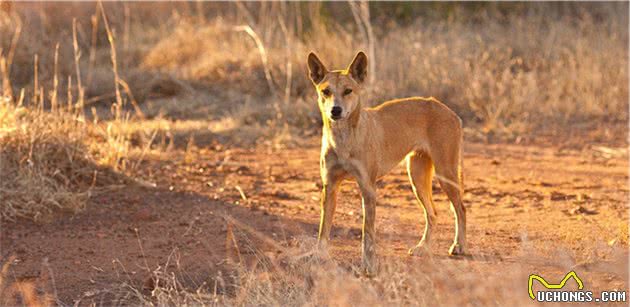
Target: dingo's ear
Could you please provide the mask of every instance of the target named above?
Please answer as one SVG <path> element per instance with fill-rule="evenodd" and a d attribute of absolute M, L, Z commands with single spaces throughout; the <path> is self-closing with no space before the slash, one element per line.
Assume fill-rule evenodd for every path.
<path fill-rule="evenodd" d="M 309 76 L 313 83 L 316 84 L 320 83 L 328 72 L 323 64 L 315 54 L 313 52 L 309 53 L 307 62 L 309 71 Z"/>
<path fill-rule="evenodd" d="M 350 65 L 347 70 L 348 70 L 352 78 L 359 83 L 363 83 L 367 76 L 367 57 L 364 52 L 360 51 L 357 54 Z"/>

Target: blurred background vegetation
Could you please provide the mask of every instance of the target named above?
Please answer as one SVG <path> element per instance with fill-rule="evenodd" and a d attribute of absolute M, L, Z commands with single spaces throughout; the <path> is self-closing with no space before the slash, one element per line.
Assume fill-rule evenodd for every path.
<path fill-rule="evenodd" d="M 29 98 L 34 90 L 34 60 L 38 56 L 39 86 L 52 89 L 55 46 L 59 44 L 59 86 L 63 88 L 70 76 L 76 81 L 72 39 L 72 25 L 75 18 L 85 97 L 91 104 L 107 104 L 113 102 L 114 88 L 109 46 L 102 17 L 107 16 L 115 37 L 121 77 L 131 88 L 123 93 L 143 104 L 147 99 L 178 95 L 186 90 L 195 94 L 193 98 L 182 97 L 177 107 L 159 101 L 147 112 L 169 114 L 176 117 L 203 116 L 230 110 L 239 114 L 250 112 L 237 107 L 245 104 L 261 115 L 251 120 L 264 122 L 278 110 L 289 123 L 304 129 L 317 122 L 314 95 L 304 75 L 304 55 L 310 50 L 317 51 L 328 65 L 343 68 L 359 48 L 368 51 L 372 63 L 372 105 L 393 97 L 411 95 L 434 96 L 454 108 L 470 127 L 480 126 L 483 132 L 513 140 L 551 122 L 560 127 L 590 120 L 625 121 L 627 117 L 627 19 L 627 3 L 595 3 L 385 2 L 355 3 L 342 2 L 210 3 L 205 2 L 159 3 L 104 3 L 105 15 L 92 3 L 22 3 L 4 2 L 0 23 L 0 46 L 11 63 L 9 80 L 15 94 L 24 87 Z M 185 114 L 201 105 L 208 113 Z"/>

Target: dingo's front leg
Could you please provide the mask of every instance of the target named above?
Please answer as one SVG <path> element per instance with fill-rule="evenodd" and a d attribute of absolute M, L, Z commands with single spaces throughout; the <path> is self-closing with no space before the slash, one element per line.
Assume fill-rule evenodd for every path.
<path fill-rule="evenodd" d="M 375 224 L 376 204 L 377 200 L 376 191 L 374 184 L 359 181 L 362 198 L 363 218 L 362 241 L 362 269 L 369 275 L 375 275 L 377 268 L 376 250 L 375 231 Z"/>
<path fill-rule="evenodd" d="M 322 167 L 321 171 L 322 173 L 322 180 L 323 186 L 321 196 L 321 213 L 318 237 L 318 244 L 320 248 L 326 246 L 329 239 L 333 222 L 333 218 L 336 208 L 336 196 L 338 188 L 343 178 L 344 172 L 340 169 L 333 168 L 329 169 Z"/>

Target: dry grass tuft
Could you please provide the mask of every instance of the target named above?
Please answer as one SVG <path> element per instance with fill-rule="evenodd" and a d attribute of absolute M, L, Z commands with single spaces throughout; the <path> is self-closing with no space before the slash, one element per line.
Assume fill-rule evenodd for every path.
<path fill-rule="evenodd" d="M 353 265 L 339 263 L 325 254 L 318 254 L 311 249 L 316 244 L 312 239 L 302 238 L 296 247 L 285 247 L 289 244 L 282 244 L 278 252 L 265 252 L 251 245 L 236 247 L 236 255 L 228 255 L 218 271 L 205 278 L 203 282 L 191 282 L 188 273 L 177 266 L 169 266 L 169 262 L 153 271 L 149 282 L 144 284 L 142 288 L 128 285 L 117 290 L 116 296 L 133 303 L 150 306 L 183 305 L 208 306 L 246 306 L 252 304 L 270 306 L 343 306 L 354 305 L 457 306 L 502 306 L 509 305 L 528 306 L 532 303 L 519 286 L 527 277 L 527 271 L 514 270 L 507 274 L 487 274 L 484 269 L 483 259 L 463 259 L 444 265 L 445 260 L 438 257 L 426 257 L 419 266 L 417 259 L 410 259 L 408 263 L 400 263 L 400 259 L 382 258 L 379 275 L 369 278 L 361 275 L 358 268 Z M 250 256 L 248 261 L 241 257 L 239 250 L 247 250 Z M 265 234 L 253 234 L 252 237 L 261 237 Z M 279 247 L 280 242 L 270 243 Z M 228 243 L 239 241 L 228 239 Z M 273 239 L 263 238 L 268 241 Z"/>
<path fill-rule="evenodd" d="M 229 216 L 225 216 L 226 222 L 226 254 L 222 262 L 210 264 L 209 273 L 197 264 L 194 273 L 180 267 L 178 251 L 174 250 L 164 264 L 151 271 L 147 268 L 150 277 L 141 285 L 126 283 L 107 292 L 117 303 L 150 306 L 248 306 L 252 305 L 275 306 L 505 306 L 533 306 L 538 304 L 527 296 L 526 281 L 534 266 L 536 271 L 546 269 L 564 271 L 581 266 L 571 261 L 571 255 L 556 246 L 535 246 L 524 240 L 517 256 L 511 261 L 498 263 L 495 256 L 474 252 L 471 256 L 455 259 L 430 253 L 420 258 L 381 257 L 378 275 L 366 278 L 355 264 L 341 263 L 329 255 L 313 249 L 316 245 L 315 239 L 306 237 L 294 238 L 290 241 L 278 241 Z M 627 269 L 627 251 L 620 248 L 602 248 L 596 244 L 584 247 L 610 256 L 610 261 L 594 261 L 592 273 L 620 273 Z M 505 265 L 505 270 L 488 270 L 488 266 Z"/>
<path fill-rule="evenodd" d="M 0 198 L 4 199 L 0 207 L 0 218 L 13 221 L 19 218 L 31 219 L 39 222 L 49 220 L 56 211 L 77 212 L 85 206 L 87 200 L 94 191 L 127 181 L 122 174 L 135 166 L 130 165 L 133 150 L 131 144 L 132 132 L 120 128 L 130 123 L 132 117 L 126 107 L 131 104 L 139 118 L 143 115 L 128 84 L 118 73 L 118 66 L 116 41 L 103 6 L 99 3 L 92 18 L 94 31 L 98 32 L 95 18 L 102 17 L 109 50 L 109 66 L 113 72 L 114 100 L 111 104 L 108 122 L 99 123 L 98 112 L 93 108 L 91 121 L 87 121 L 85 116 L 86 92 L 81 71 L 81 48 L 78 37 L 83 35 L 75 18 L 70 25 L 70 35 L 66 32 L 58 35 L 68 40 L 70 48 L 62 48 L 58 42 L 51 56 L 47 51 L 43 59 L 50 62 L 42 63 L 37 53 L 33 56 L 32 71 L 25 69 L 15 69 L 28 53 L 19 52 L 22 23 L 21 17 L 15 13 L 0 14 L 0 32 L 9 31 L 13 33 L 8 53 L 0 48 L 0 72 L 2 79 L 2 95 L 0 101 L 0 177 L 12 179 L 0 181 Z M 141 141 L 135 151 L 140 153 L 139 160 L 150 149 L 151 141 L 142 131 L 134 133 L 141 136 Z M 32 72 L 31 84 L 24 84 L 21 79 L 26 72 Z M 22 84 L 19 97 L 15 96 L 14 83 Z M 93 67 L 89 67 L 87 80 L 93 77 Z M 33 39 L 37 35 L 31 35 L 23 39 Z M 39 42 L 28 47 L 41 46 Z M 26 13 L 34 13 L 27 9 Z"/>
<path fill-rule="evenodd" d="M 13 255 L 6 258 L 0 270 L 0 304 L 4 306 L 20 306 L 39 307 L 52 306 L 56 299 L 48 284 L 50 278 L 47 271 L 44 271 L 38 280 L 12 280 L 8 271 L 17 258 Z M 47 262 L 43 264 L 47 267 Z"/>
<path fill-rule="evenodd" d="M 114 171 L 122 166 L 121 156 L 125 154 L 126 148 L 115 139 L 106 137 L 94 128 L 86 124 L 82 117 L 65 111 L 54 114 L 40 110 L 17 106 L 4 101 L 0 107 L 0 177 L 13 179 L 0 181 L 0 198 L 4 199 L 0 209 L 0 213 L 3 219 L 12 220 L 19 218 L 26 218 L 41 221 L 48 220 L 55 211 L 63 211 L 76 212 L 83 208 L 94 187 L 119 183 L 122 177 Z"/>

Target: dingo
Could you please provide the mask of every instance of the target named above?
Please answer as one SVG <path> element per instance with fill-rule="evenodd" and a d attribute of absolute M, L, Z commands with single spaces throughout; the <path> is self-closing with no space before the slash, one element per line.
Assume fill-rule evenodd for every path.
<path fill-rule="evenodd" d="M 346 70 L 328 71 L 314 52 L 308 55 L 309 76 L 315 86 L 318 96 L 318 103 L 323 121 L 323 129 L 320 168 L 323 187 L 321 201 L 321 216 L 318 238 L 319 246 L 324 247 L 329 239 L 336 203 L 336 193 L 341 182 L 346 179 L 355 179 L 362 195 L 363 219 L 362 244 L 362 267 L 369 274 L 374 273 L 376 268 L 375 231 L 376 180 L 387 173 L 406 156 L 408 173 L 415 196 L 424 209 L 425 227 L 423 236 L 417 245 L 409 250 L 409 254 L 417 255 L 428 248 L 433 224 L 436 215 L 432 198 L 432 180 L 434 169 L 438 180 L 451 202 L 451 208 L 455 215 L 456 228 L 454 242 L 449 250 L 449 255 L 463 254 L 465 247 L 465 211 L 462 200 L 461 148 L 463 140 L 461 120 L 452 110 L 434 98 L 413 97 L 389 101 L 373 108 L 362 108 L 362 93 L 367 74 L 367 56 L 360 51 Z"/>

